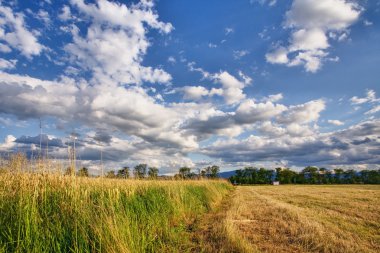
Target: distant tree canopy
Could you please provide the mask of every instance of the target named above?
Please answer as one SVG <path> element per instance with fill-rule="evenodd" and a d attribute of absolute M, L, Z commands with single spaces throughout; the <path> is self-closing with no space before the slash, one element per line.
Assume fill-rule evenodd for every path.
<path fill-rule="evenodd" d="M 79 169 L 77 173 L 78 176 L 83 177 L 89 177 L 89 172 L 87 168 L 86 167 L 82 167 L 84 168 Z"/>
<path fill-rule="evenodd" d="M 201 176 L 204 177 L 213 178 L 217 178 L 218 176 L 218 174 L 220 170 L 219 166 L 213 165 L 214 166 L 209 166 L 201 170 Z"/>
<path fill-rule="evenodd" d="M 187 167 L 183 167 L 179 168 L 179 178 L 186 179 L 186 178 L 190 178 L 192 176 L 191 172 L 191 168 Z"/>
<path fill-rule="evenodd" d="M 134 167 L 134 172 L 133 170 L 134 176 L 136 179 L 140 179 L 145 177 L 147 173 L 147 164 L 139 164 Z"/>
<path fill-rule="evenodd" d="M 274 181 L 278 181 L 282 184 L 380 184 L 380 170 L 365 170 L 359 171 L 338 169 L 328 170 L 325 168 L 321 168 L 309 166 L 298 172 L 294 171 L 288 168 L 277 168 L 274 170 L 270 170 L 263 168 L 246 167 L 245 169 L 237 170 L 235 175 L 229 178 L 232 183 L 243 184 L 269 184 Z"/>
<path fill-rule="evenodd" d="M 118 170 L 116 177 L 125 179 L 129 178 L 130 174 L 129 173 L 129 167 L 126 166 L 122 168 L 123 169 Z"/>
<path fill-rule="evenodd" d="M 116 178 L 116 175 L 114 170 L 110 170 L 112 171 L 108 171 L 106 174 L 106 178 Z"/>
<path fill-rule="evenodd" d="M 213 165 L 214 166 L 209 166 L 205 168 L 196 170 L 198 174 L 197 174 L 191 171 L 192 169 L 188 167 L 183 167 L 179 168 L 179 173 L 175 175 L 175 178 L 178 179 L 187 179 L 206 178 L 217 178 L 218 176 L 219 170 L 220 172 L 219 166 Z"/>
<path fill-rule="evenodd" d="M 159 170 L 157 169 L 159 168 L 153 167 L 149 167 L 148 172 L 148 174 L 149 178 L 153 179 L 157 179 Z"/>
<path fill-rule="evenodd" d="M 64 173 L 64 175 L 71 176 L 75 176 L 75 171 L 74 167 L 70 166 L 68 167 L 67 167 Z"/>

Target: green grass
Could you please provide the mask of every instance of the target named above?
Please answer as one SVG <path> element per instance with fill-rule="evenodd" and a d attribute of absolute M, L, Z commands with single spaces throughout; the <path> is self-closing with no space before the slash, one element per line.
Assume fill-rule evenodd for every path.
<path fill-rule="evenodd" d="M 1 173 L 0 180 L 0 252 L 186 252 L 191 250 L 191 244 L 188 227 L 200 215 L 212 209 L 221 202 L 222 198 L 230 192 L 232 188 L 227 182 L 221 181 L 141 181 L 127 180 L 79 178 L 48 174 L 10 173 Z"/>

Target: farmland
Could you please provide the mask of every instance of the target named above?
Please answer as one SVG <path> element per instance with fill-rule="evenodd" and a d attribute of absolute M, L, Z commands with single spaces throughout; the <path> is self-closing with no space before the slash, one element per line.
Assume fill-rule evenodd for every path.
<path fill-rule="evenodd" d="M 179 181 L 123 180 L 114 179 L 73 177 L 54 174 L 6 173 L 0 173 L 0 252 L 170 252 L 187 251 L 193 247 L 188 234 L 188 227 L 202 214 L 213 209 L 233 188 L 225 181 L 208 182 L 204 181 Z"/>
<path fill-rule="evenodd" d="M 380 252 L 380 185 L 326 185 L 234 186 L 223 180 L 167 180 L 96 178 L 69 176 L 58 173 L 10 171 L 4 170 L 0 175 L 0 252 L 198 252 Z"/>
<path fill-rule="evenodd" d="M 230 238 L 236 242 L 244 252 L 380 252 L 380 186 L 376 185 L 371 186 L 367 185 L 311 186 L 239 186 L 232 197 L 232 202 L 224 217 L 226 232 Z"/>

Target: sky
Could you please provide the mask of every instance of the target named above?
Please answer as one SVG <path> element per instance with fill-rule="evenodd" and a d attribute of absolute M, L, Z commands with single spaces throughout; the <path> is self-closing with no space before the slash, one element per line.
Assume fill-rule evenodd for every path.
<path fill-rule="evenodd" d="M 98 0 L 40 1 L 0 0 L 0 153 L 3 157 L 12 152 L 24 152 L 31 156 L 43 151 L 52 159 L 63 161 L 68 160 L 68 149 L 75 141 L 77 157 L 81 166 L 88 166 L 92 173 L 98 174 L 101 162 L 108 170 L 144 163 L 159 168 L 161 173 L 174 173 L 182 166 L 201 168 L 213 164 L 219 165 L 223 171 L 249 166 L 274 168 L 279 167 L 301 168 L 310 165 L 331 168 L 380 169 L 380 0 L 191 0 L 124 1 Z"/>

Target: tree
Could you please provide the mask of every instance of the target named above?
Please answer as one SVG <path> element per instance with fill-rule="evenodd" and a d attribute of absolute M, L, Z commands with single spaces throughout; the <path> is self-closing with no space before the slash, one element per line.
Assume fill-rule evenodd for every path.
<path fill-rule="evenodd" d="M 129 167 L 125 166 L 124 168 L 123 166 L 123 169 L 118 170 L 117 175 L 118 178 L 122 178 L 125 179 L 129 178 Z"/>
<path fill-rule="evenodd" d="M 147 170 L 147 164 L 139 164 L 134 167 L 134 176 L 136 179 L 140 179 L 145 177 Z"/>
<path fill-rule="evenodd" d="M 334 183 L 342 183 L 342 177 L 344 170 L 340 168 L 336 168 L 338 169 L 334 169 L 335 175 L 334 179 Z"/>
<path fill-rule="evenodd" d="M 89 173 L 87 168 L 85 167 L 81 168 L 79 171 L 78 169 L 77 175 L 81 177 L 89 177 Z"/>
<path fill-rule="evenodd" d="M 308 166 L 303 169 L 302 172 L 304 176 L 306 183 L 315 184 L 318 182 L 318 168 L 313 166 Z"/>
<path fill-rule="evenodd" d="M 108 171 L 106 174 L 106 178 L 116 178 L 116 175 L 114 170 L 110 170 L 112 171 Z"/>
<path fill-rule="evenodd" d="M 230 177 L 229 179 L 232 183 L 243 184 L 267 184 L 275 180 L 280 181 L 281 184 L 297 183 L 298 184 L 317 184 L 315 183 L 324 184 L 339 183 L 356 184 L 360 183 L 371 184 L 380 184 L 380 170 L 366 170 L 358 171 L 352 170 L 334 169 L 333 171 L 323 168 L 308 166 L 300 172 L 293 171 L 288 168 L 276 168 L 276 173 L 274 177 L 274 171 L 263 168 L 258 169 L 254 167 L 247 167 L 242 170 L 236 170 L 235 175 Z"/>
<path fill-rule="evenodd" d="M 276 168 L 276 180 L 280 182 L 282 184 L 288 184 L 295 183 L 296 181 L 297 173 L 293 171 L 288 168 L 283 168 L 285 169 L 280 168 Z"/>
<path fill-rule="evenodd" d="M 153 167 L 149 167 L 148 172 L 148 174 L 149 178 L 153 179 L 157 179 L 159 170 L 157 169 L 159 168 Z"/>
<path fill-rule="evenodd" d="M 325 174 L 325 176 L 326 184 L 330 184 L 334 182 L 334 174 L 333 176 L 332 172 L 333 171 L 327 170 Z"/>
<path fill-rule="evenodd" d="M 270 184 L 272 182 L 272 178 L 273 172 L 272 170 L 267 170 L 264 168 L 260 168 L 258 171 L 258 183 L 261 184 Z"/>
<path fill-rule="evenodd" d="M 74 167 L 70 166 L 66 168 L 64 175 L 73 176 L 75 175 L 75 172 Z"/>
<path fill-rule="evenodd" d="M 189 178 L 191 169 L 187 167 L 181 167 L 179 170 L 179 174 L 182 179 Z"/>
<path fill-rule="evenodd" d="M 206 176 L 206 171 L 205 170 L 201 170 L 200 175 L 200 177 L 205 178 Z"/>
<path fill-rule="evenodd" d="M 217 178 L 218 176 L 218 174 L 220 170 L 219 166 L 213 165 L 212 167 L 211 165 L 210 173 L 211 171 L 210 176 L 212 178 Z"/>
<path fill-rule="evenodd" d="M 205 172 L 203 173 L 206 177 L 211 178 L 217 178 L 218 176 L 218 174 L 220 170 L 219 166 L 213 165 L 214 166 L 209 166 L 201 170 Z"/>

